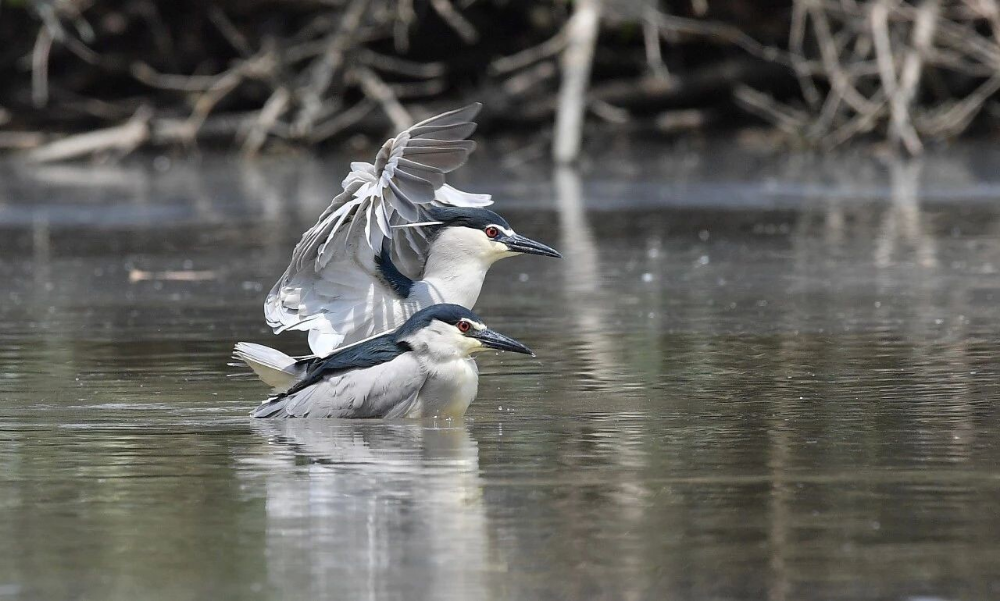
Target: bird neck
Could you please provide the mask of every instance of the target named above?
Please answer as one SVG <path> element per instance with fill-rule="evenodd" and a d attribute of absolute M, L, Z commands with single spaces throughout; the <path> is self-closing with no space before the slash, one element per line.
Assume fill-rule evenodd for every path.
<path fill-rule="evenodd" d="M 473 236 L 475 232 L 466 228 L 453 228 L 445 231 L 433 242 L 429 250 L 422 279 L 438 302 L 450 302 L 470 308 L 474 305 L 480 293 L 486 274 L 493 262 L 499 258 L 488 246 L 482 244 Z"/>

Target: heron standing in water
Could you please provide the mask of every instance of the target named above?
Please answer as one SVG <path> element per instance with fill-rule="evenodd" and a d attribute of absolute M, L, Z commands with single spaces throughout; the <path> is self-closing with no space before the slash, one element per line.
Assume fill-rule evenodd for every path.
<path fill-rule="evenodd" d="M 251 415 L 262 418 L 274 417 L 407 418 L 436 417 L 446 418 L 461 417 L 475 398 L 478 390 L 478 368 L 472 356 L 476 352 L 493 349 L 534 355 L 529 348 L 513 339 L 491 330 L 470 310 L 454 304 L 437 304 L 418 311 L 396 330 L 338 350 L 326 357 L 297 360 L 273 349 L 245 343 L 238 344 L 235 352 L 266 382 L 275 388 L 276 394 L 257 408 Z"/>

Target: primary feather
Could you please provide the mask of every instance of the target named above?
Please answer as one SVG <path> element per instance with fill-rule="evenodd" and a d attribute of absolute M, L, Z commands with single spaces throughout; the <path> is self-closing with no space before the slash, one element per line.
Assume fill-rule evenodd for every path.
<path fill-rule="evenodd" d="M 395 327 L 420 306 L 408 307 L 394 284 L 380 276 L 376 257 L 386 254 L 400 273 L 413 280 L 419 276 L 426 260 L 428 248 L 427 232 L 421 227 L 398 227 L 428 220 L 427 209 L 435 206 L 484 207 L 492 202 L 489 195 L 465 193 L 446 184 L 444 175 L 463 165 L 476 143 L 465 139 L 476 129 L 473 120 L 481 105 L 475 104 L 422 121 L 384 143 L 373 163 L 355 162 L 343 183 L 343 190 L 302 238 L 293 251 L 291 262 L 265 300 L 265 317 L 276 334 L 289 329 L 310 331 L 310 346 L 316 355 L 325 355 L 340 346 Z"/>

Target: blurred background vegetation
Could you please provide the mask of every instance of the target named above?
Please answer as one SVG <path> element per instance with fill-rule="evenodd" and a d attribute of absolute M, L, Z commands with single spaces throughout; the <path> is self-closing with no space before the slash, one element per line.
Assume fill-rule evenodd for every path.
<path fill-rule="evenodd" d="M 659 138 L 764 125 L 790 144 L 830 148 L 857 138 L 883 141 L 918 155 L 927 144 L 968 133 L 993 134 L 1000 114 L 995 100 L 1000 84 L 1000 8 L 995 0 L 870 0 L 690 0 L 662 2 L 651 0 L 217 0 L 213 2 L 132 0 L 4 0 L 0 6 L 0 148 L 44 162 L 90 156 L 116 157 L 139 148 L 211 146 L 240 149 L 244 154 L 329 145 L 357 133 L 381 136 L 439 111 L 474 101 L 484 102 L 483 132 L 522 131 L 564 163 L 576 159 L 583 141 L 616 134 Z"/>

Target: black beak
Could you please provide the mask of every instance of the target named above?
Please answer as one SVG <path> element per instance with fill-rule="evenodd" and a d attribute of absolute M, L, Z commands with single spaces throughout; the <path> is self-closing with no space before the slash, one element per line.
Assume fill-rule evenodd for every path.
<path fill-rule="evenodd" d="M 503 241 L 511 251 L 526 254 L 532 254 L 552 257 L 561 258 L 561 254 L 552 248 L 548 246 L 518 234 L 512 234 L 512 235 L 504 237 Z"/>
<path fill-rule="evenodd" d="M 468 334 L 471 337 L 478 339 L 485 347 L 503 351 L 508 351 L 535 356 L 533 352 L 528 347 L 513 339 L 490 329 L 485 329 L 472 332 Z"/>

